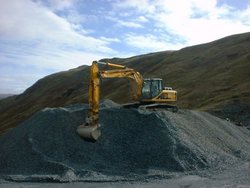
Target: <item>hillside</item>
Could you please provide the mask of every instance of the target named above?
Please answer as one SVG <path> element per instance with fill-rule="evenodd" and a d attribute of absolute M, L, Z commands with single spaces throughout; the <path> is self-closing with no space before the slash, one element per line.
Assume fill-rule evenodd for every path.
<path fill-rule="evenodd" d="M 8 97 L 14 95 L 12 94 L 0 94 L 0 100 Z"/>
<path fill-rule="evenodd" d="M 245 33 L 224 38 L 210 43 L 184 48 L 178 51 L 167 51 L 148 54 L 123 59 L 117 58 L 109 60 L 115 63 L 124 64 L 138 71 L 145 77 L 160 77 L 164 79 L 166 86 L 170 86 L 178 91 L 178 106 L 181 108 L 196 109 L 215 112 L 218 116 L 228 117 L 236 121 L 242 121 L 246 124 L 250 122 L 249 111 L 250 113 L 250 76 L 249 72 L 250 68 L 250 33 Z M 0 134 L 15 126 L 31 115 L 35 112 L 45 107 L 51 107 L 64 106 L 69 104 L 87 102 L 87 92 L 89 72 L 89 66 L 82 66 L 75 69 L 50 75 L 40 80 L 20 95 L 11 97 L 0 101 Z M 102 98 L 108 98 L 121 103 L 129 101 L 129 89 L 127 80 L 104 80 L 102 86 Z"/>

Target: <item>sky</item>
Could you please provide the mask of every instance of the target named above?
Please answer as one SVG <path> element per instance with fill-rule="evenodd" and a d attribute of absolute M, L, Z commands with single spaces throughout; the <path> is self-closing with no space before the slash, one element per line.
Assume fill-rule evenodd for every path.
<path fill-rule="evenodd" d="M 0 93 L 20 94 L 38 80 L 45 76 L 56 72 L 68 70 L 83 65 L 90 65 L 93 60 L 98 60 L 103 58 L 122 57 L 124 58 L 147 53 L 169 50 L 177 50 L 185 47 L 208 42 L 231 35 L 250 31 L 250 0 L 0 0 Z"/>

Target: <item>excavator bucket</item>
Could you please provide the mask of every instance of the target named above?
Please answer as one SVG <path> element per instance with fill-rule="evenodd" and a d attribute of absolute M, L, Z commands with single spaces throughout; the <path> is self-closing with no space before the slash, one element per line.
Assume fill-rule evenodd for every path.
<path fill-rule="evenodd" d="M 85 123 L 85 124 L 80 125 L 77 129 L 77 133 L 85 140 L 91 142 L 96 142 L 97 140 L 100 136 L 101 135 L 100 126 L 99 124 L 93 125 L 89 125 Z"/>

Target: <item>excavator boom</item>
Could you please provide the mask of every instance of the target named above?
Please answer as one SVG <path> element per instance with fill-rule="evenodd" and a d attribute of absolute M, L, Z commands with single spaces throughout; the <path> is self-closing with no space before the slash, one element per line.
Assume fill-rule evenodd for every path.
<path fill-rule="evenodd" d="M 99 110 L 100 86 L 99 69 L 96 61 L 95 63 L 95 60 L 90 68 L 90 72 L 89 91 L 89 109 L 85 124 L 80 125 L 77 129 L 77 133 L 86 140 L 89 141 L 94 141 L 98 139 L 101 134 L 100 130 L 99 117 Z"/>
<path fill-rule="evenodd" d="M 99 117 L 99 111 L 100 89 L 100 77 L 105 78 L 127 78 L 133 80 L 136 85 L 135 87 L 136 89 L 135 93 L 133 94 L 133 98 L 137 100 L 138 100 L 141 95 L 143 83 L 143 79 L 139 72 L 137 72 L 124 66 L 110 63 L 100 62 L 94 61 L 90 69 L 89 95 L 89 107 L 88 116 L 87 116 L 84 124 L 80 125 L 77 129 L 77 133 L 83 138 L 88 141 L 94 142 L 98 139 L 101 134 L 100 130 Z M 113 70 L 109 70 L 101 71 L 99 69 L 98 64 L 103 64 L 109 67 L 114 68 Z"/>

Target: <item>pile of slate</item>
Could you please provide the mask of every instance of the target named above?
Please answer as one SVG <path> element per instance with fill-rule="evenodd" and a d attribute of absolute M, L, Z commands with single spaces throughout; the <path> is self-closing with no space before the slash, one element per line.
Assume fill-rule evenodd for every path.
<path fill-rule="evenodd" d="M 104 101 L 101 106 L 100 119 L 102 135 L 96 143 L 87 142 L 81 139 L 76 133 L 76 129 L 80 124 L 84 122 L 87 111 L 87 105 L 82 105 L 78 104 L 62 108 L 46 108 L 36 113 L 30 118 L 0 138 L 0 176 L 6 179 L 23 180 L 27 181 L 32 180 L 36 180 L 81 181 L 111 181 L 125 179 L 131 179 L 153 177 L 165 177 L 174 173 L 192 172 L 212 168 L 222 168 L 250 158 L 250 131 L 243 127 L 238 127 L 225 120 L 220 119 L 207 113 L 194 111 L 184 110 L 174 113 L 169 111 L 161 110 L 126 109 L 110 101 Z"/>

